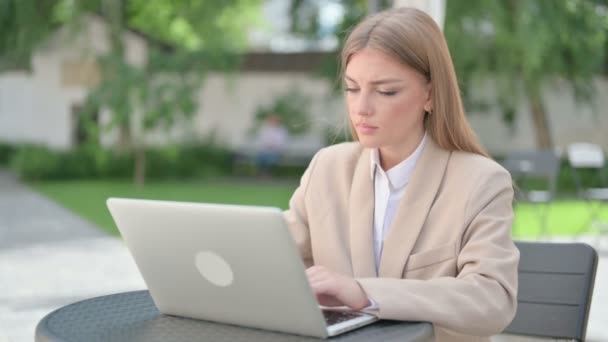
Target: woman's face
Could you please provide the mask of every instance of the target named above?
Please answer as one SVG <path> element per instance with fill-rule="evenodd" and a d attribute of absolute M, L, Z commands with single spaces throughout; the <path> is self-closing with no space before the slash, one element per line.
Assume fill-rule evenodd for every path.
<path fill-rule="evenodd" d="M 410 67 L 402 64 L 387 54 L 371 48 L 365 48 L 352 55 L 345 71 L 346 102 L 351 122 L 362 145 L 369 148 L 394 149 L 399 150 L 415 148 L 424 134 L 423 120 L 425 111 L 431 111 L 430 84 L 425 77 Z"/>

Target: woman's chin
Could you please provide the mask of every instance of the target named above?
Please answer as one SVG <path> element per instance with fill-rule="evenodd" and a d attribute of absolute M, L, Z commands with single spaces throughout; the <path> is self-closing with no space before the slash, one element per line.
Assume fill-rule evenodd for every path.
<path fill-rule="evenodd" d="M 363 147 L 368 148 L 377 148 L 382 145 L 375 139 L 374 139 L 367 137 L 359 137 L 359 142 Z"/>

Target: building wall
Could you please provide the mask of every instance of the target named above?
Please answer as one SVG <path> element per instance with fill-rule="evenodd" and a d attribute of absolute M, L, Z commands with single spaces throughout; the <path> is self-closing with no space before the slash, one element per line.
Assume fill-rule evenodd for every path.
<path fill-rule="evenodd" d="M 0 74 L 0 141 L 15 143 L 41 143 L 60 150 L 72 147 L 75 123 L 71 108 L 84 102 L 87 91 L 98 81 L 99 75 L 93 57 L 107 51 L 107 31 L 102 21 L 93 16 L 76 36 L 68 30 L 61 31 L 34 55 L 32 73 L 14 72 Z M 213 73 L 209 75 L 198 95 L 200 106 L 192 123 L 186 121 L 167 132 L 155 132 L 148 137 L 150 143 L 159 144 L 206 137 L 212 134 L 221 142 L 233 147 L 249 143 L 251 138 L 247 135 L 254 122 L 254 116 L 257 109 L 272 102 L 293 87 L 312 98 L 309 110 L 313 120 L 313 136 L 320 138 L 328 127 L 344 127 L 345 107 L 340 94 L 332 96 L 328 81 L 310 76 L 310 72 L 275 70 L 256 71 L 252 64 L 242 72 L 231 75 Z M 598 96 L 594 107 L 576 104 L 566 84 L 558 83 L 545 88 L 544 99 L 556 145 L 561 148 L 574 141 L 586 141 L 600 144 L 608 152 L 608 117 L 606 110 L 608 103 L 608 81 L 604 78 L 597 78 Z M 469 119 L 482 142 L 492 154 L 502 155 L 512 150 L 535 148 L 534 132 L 527 103 L 523 100 L 517 105 L 518 115 L 513 130 L 503 123 L 497 109 L 480 112 L 470 111 Z M 137 65 L 145 64 L 147 52 L 146 41 L 132 33 L 125 35 L 128 61 Z M 490 98 L 496 91 L 490 83 L 480 85 L 473 91 L 477 97 Z M 103 144 L 110 145 L 116 140 L 116 132 L 109 132 L 103 138 Z M 108 120 L 108 112 L 102 108 L 100 120 Z"/>
<path fill-rule="evenodd" d="M 604 78 L 597 78 L 595 82 L 597 89 L 597 94 L 594 105 L 584 104 L 576 102 L 570 88 L 563 82 L 557 82 L 544 88 L 543 97 L 546 111 L 549 116 L 549 124 L 555 146 L 564 150 L 568 144 L 575 142 L 589 142 L 599 144 L 608 152 L 608 100 L 608 81 Z M 510 151 L 534 149 L 536 145 L 535 134 L 531 113 L 524 96 L 517 105 L 517 115 L 514 124 L 511 128 L 503 122 L 499 110 L 496 108 L 482 112 L 470 111 L 469 118 L 471 124 L 485 146 L 493 155 L 504 155 Z M 492 98 L 495 90 L 489 82 L 475 88 L 482 97 Z"/>
<path fill-rule="evenodd" d="M 339 119 L 343 118 L 344 108 L 342 99 L 331 95 L 329 84 L 324 80 L 311 77 L 308 73 L 276 73 L 249 72 L 231 76 L 224 76 L 220 74 L 214 74 L 210 75 L 199 95 L 200 108 L 195 120 L 194 126 L 199 134 L 204 135 L 214 133 L 222 141 L 232 146 L 244 144 L 251 138 L 246 135 L 254 124 L 256 110 L 261 106 L 268 106 L 278 97 L 285 94 L 289 89 L 296 89 L 302 94 L 311 98 L 310 107 L 306 108 L 312 119 L 311 135 L 322 135 L 327 126 L 335 127 Z"/>
<path fill-rule="evenodd" d="M 0 140 L 12 143 L 32 143 L 43 144 L 56 149 L 69 149 L 73 144 L 75 120 L 73 119 L 72 106 L 83 104 L 87 91 L 99 80 L 99 71 L 95 63 L 95 56 L 107 52 L 107 30 L 102 21 L 94 16 L 84 21 L 80 30 L 62 29 L 49 39 L 34 55 L 32 61 L 32 71 L 9 72 L 0 74 Z M 134 64 L 145 63 L 146 49 L 144 40 L 132 34 L 126 34 L 125 39 L 127 60 Z"/>
<path fill-rule="evenodd" d="M 214 132 L 228 144 L 239 145 L 248 142 L 246 134 L 253 121 L 256 108 L 267 103 L 290 87 L 295 86 L 314 99 L 310 110 L 317 134 L 323 132 L 326 127 L 343 127 L 346 110 L 341 95 L 329 96 L 331 92 L 326 81 L 313 78 L 304 73 L 262 73 L 248 72 L 231 79 L 218 75 L 211 75 L 200 95 L 201 107 L 195 121 L 196 132 L 202 136 Z M 556 147 L 565 148 L 569 143 L 582 141 L 600 144 L 608 153 L 608 96 L 608 80 L 599 78 L 596 82 L 598 93 L 596 101 L 593 106 L 576 103 L 568 86 L 561 83 L 545 88 L 544 101 L 549 118 L 551 129 Z M 512 128 L 504 123 L 498 108 L 483 111 L 469 111 L 468 117 L 471 124 L 483 144 L 493 155 L 504 155 L 510 151 L 534 149 L 536 145 L 535 134 L 528 105 L 523 95 L 517 107 L 517 118 Z M 491 85 L 482 84 L 475 91 L 482 97 L 492 98 L 495 91 Z"/>

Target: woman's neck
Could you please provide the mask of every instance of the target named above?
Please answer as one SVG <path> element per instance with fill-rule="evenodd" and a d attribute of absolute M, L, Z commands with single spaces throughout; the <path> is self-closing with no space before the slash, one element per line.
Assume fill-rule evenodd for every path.
<path fill-rule="evenodd" d="M 378 151 L 379 153 L 380 163 L 383 170 L 387 171 L 411 156 L 420 144 L 424 136 L 424 130 L 419 133 L 411 136 L 411 139 L 407 139 L 409 140 L 403 144 L 399 145 L 388 146 L 380 147 Z"/>

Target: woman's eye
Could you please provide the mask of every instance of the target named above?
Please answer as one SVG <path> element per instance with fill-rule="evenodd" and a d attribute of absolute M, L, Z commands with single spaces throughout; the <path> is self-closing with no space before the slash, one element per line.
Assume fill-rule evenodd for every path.
<path fill-rule="evenodd" d="M 357 88 L 350 88 L 348 87 L 344 89 L 346 92 L 350 92 L 352 93 L 357 92 L 360 90 Z"/>
<path fill-rule="evenodd" d="M 378 91 L 379 94 L 386 96 L 392 96 L 396 94 L 398 92 L 396 91 Z"/>

